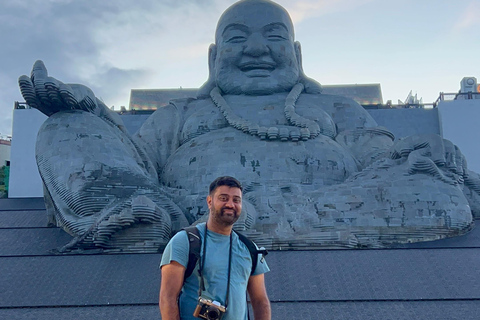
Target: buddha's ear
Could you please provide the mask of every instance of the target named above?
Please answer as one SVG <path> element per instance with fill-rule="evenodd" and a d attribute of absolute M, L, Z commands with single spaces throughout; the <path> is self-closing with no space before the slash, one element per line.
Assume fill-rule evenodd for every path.
<path fill-rule="evenodd" d="M 217 45 L 212 43 L 209 47 L 208 54 L 209 76 L 210 77 L 214 77 L 215 69 L 215 64 L 217 52 Z"/>
<path fill-rule="evenodd" d="M 295 41 L 294 44 L 295 53 L 296 57 L 297 63 L 299 67 L 300 72 L 303 74 L 302 56 L 301 51 L 301 45 L 299 41 Z"/>
<path fill-rule="evenodd" d="M 307 93 L 316 94 L 320 94 L 322 91 L 321 85 L 316 81 L 306 76 L 303 70 L 301 48 L 300 42 L 296 41 L 294 44 L 295 53 L 299 69 L 300 74 L 299 75 L 299 81 L 303 84 L 304 84 L 306 94 Z"/>
<path fill-rule="evenodd" d="M 204 98 L 209 96 L 211 90 L 216 86 L 215 75 L 215 66 L 216 62 L 217 48 L 215 44 L 211 44 L 209 47 L 208 54 L 208 63 L 209 73 L 207 81 L 202 85 L 197 92 L 197 98 Z"/>

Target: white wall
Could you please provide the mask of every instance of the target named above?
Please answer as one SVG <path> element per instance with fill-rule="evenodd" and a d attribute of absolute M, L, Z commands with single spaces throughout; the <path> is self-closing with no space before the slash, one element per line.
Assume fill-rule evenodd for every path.
<path fill-rule="evenodd" d="M 443 137 L 451 141 L 458 146 L 467 159 L 468 168 L 480 174 L 480 103 L 480 99 L 474 100 L 462 100 L 444 101 L 440 102 L 438 106 Z"/>
<path fill-rule="evenodd" d="M 37 167 L 35 157 L 35 148 L 36 138 L 38 130 L 47 117 L 35 109 L 14 109 L 13 114 L 13 128 L 11 145 L 10 166 L 9 191 L 8 198 L 43 197 L 43 185 Z"/>

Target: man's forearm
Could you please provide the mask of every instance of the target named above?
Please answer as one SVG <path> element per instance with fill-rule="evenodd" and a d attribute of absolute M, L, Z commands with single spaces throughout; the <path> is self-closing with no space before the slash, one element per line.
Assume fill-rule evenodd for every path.
<path fill-rule="evenodd" d="M 252 307 L 254 315 L 254 320 L 271 320 L 271 312 L 270 301 L 267 299 L 263 299 L 259 301 L 252 301 Z"/>
<path fill-rule="evenodd" d="M 172 299 L 160 299 L 159 307 L 160 307 L 161 316 L 162 320 L 179 320 L 180 318 L 179 310 L 177 300 L 173 301 Z"/>

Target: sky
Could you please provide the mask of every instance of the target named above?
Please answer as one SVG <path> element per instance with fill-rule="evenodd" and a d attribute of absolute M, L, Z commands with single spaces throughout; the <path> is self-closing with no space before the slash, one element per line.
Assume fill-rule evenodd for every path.
<path fill-rule="evenodd" d="M 5 0 L 0 0 L 0 136 L 10 135 L 14 101 L 23 101 L 16 82 L 21 74 L 29 75 L 35 60 L 43 60 L 50 75 L 66 83 L 80 83 L 89 87 L 110 107 L 128 106 L 131 89 L 177 88 L 199 88 L 207 78 L 207 55 L 209 43 L 214 42 L 214 31 L 219 17 L 235 0 Z M 303 67 L 306 74 L 324 85 L 380 83 L 384 102 L 405 100 L 410 90 L 426 103 L 433 103 L 441 92 L 451 93 L 458 92 L 463 77 L 473 76 L 480 80 L 480 0 L 277 0 L 291 15 L 295 26 L 296 38 L 302 45 Z"/>

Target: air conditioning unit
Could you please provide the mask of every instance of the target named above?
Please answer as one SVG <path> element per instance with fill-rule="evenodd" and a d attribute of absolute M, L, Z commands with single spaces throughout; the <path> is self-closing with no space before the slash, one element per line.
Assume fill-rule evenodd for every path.
<path fill-rule="evenodd" d="M 474 77 L 464 77 L 461 82 L 461 86 L 460 93 L 477 92 L 477 79 Z"/>

